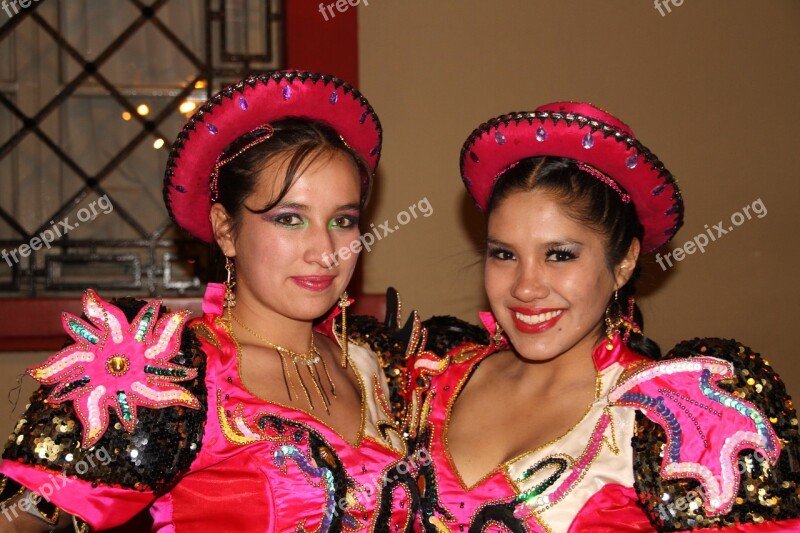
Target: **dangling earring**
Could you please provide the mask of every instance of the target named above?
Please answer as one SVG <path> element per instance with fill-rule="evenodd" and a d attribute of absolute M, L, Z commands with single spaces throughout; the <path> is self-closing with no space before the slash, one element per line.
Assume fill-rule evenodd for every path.
<path fill-rule="evenodd" d="M 605 311 L 606 336 L 608 340 L 606 347 L 608 351 L 614 349 L 613 342 L 614 335 L 621 322 L 621 319 L 616 311 L 618 311 L 619 306 L 618 297 L 618 291 L 615 291 L 614 296 L 614 300 L 607 307 Z M 613 312 L 612 308 L 616 308 Z"/>
<path fill-rule="evenodd" d="M 226 261 L 225 266 L 227 273 L 227 278 L 225 285 L 224 305 L 228 318 L 230 318 L 232 309 L 236 304 L 236 298 L 233 289 L 236 283 L 235 278 L 235 267 L 234 263 L 227 255 L 225 259 Z"/>
<path fill-rule="evenodd" d="M 642 334 L 642 332 L 634 317 L 635 301 L 634 297 L 630 296 L 628 299 L 628 308 L 626 314 L 622 314 L 621 322 L 625 330 L 623 337 L 623 342 L 627 344 L 631 332 Z"/>
<path fill-rule="evenodd" d="M 341 359 L 340 364 L 342 368 L 347 368 L 348 348 L 347 323 L 346 322 L 346 311 L 350 304 L 348 293 L 345 291 L 341 296 L 338 305 L 341 311 L 341 328 L 340 332 L 341 338 L 340 342 L 341 346 Z"/>
<path fill-rule="evenodd" d="M 618 330 L 622 335 L 623 343 L 627 344 L 631 332 L 641 334 L 642 332 L 639 326 L 634 319 L 634 311 L 635 301 L 632 295 L 628 299 L 628 310 L 624 312 L 618 300 L 618 291 L 615 291 L 613 302 L 607 307 L 605 313 L 606 335 L 608 339 L 606 346 L 607 351 L 613 349 L 613 337 Z"/>
<path fill-rule="evenodd" d="M 499 346 L 503 341 L 503 330 L 500 324 L 496 323 L 495 331 L 493 337 L 494 344 Z"/>

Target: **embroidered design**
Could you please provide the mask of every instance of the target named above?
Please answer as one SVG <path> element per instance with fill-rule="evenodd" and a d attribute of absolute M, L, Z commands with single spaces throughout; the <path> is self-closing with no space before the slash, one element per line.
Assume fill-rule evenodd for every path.
<path fill-rule="evenodd" d="M 208 325 L 203 322 L 195 321 L 189 325 L 197 336 L 209 342 L 213 346 L 219 350 L 222 349 L 219 341 L 217 337 L 209 327 Z"/>
<path fill-rule="evenodd" d="M 343 529 L 349 531 L 360 530 L 363 526 L 356 513 L 365 510 L 355 495 L 357 484 L 346 472 L 342 462 L 328 441 L 321 435 L 303 423 L 261 411 L 253 415 L 254 426 L 248 423 L 243 413 L 245 408 L 239 403 L 232 414 L 225 411 L 221 401 L 221 390 L 217 390 L 219 420 L 223 434 L 228 441 L 234 444 L 243 445 L 259 442 L 270 442 L 272 461 L 284 475 L 288 474 L 291 462 L 297 467 L 309 485 L 323 490 L 325 501 L 322 520 L 316 532 L 339 531 Z M 306 533 L 304 524 L 300 524 L 295 531 L 299 533 Z"/>
<path fill-rule="evenodd" d="M 516 508 L 514 514 L 518 519 L 527 518 L 528 512 L 539 513 L 560 501 L 577 486 L 585 476 L 589 468 L 598 456 L 605 443 L 614 454 L 619 454 L 613 421 L 613 416 L 607 406 L 594 428 L 588 445 L 582 454 L 571 465 L 567 466 L 567 461 L 563 459 L 563 468 L 559 468 L 555 473 L 543 482 L 532 488 L 519 494 L 514 501 Z M 531 476 L 535 471 L 551 461 L 559 465 L 557 458 L 553 457 L 539 463 L 522 474 L 522 480 Z M 554 485 L 565 471 L 569 471 L 566 476 L 550 494 L 543 494 L 549 486 Z M 606 430 L 611 428 L 611 439 L 606 434 Z"/>
<path fill-rule="evenodd" d="M 290 458 L 305 475 L 311 485 L 323 488 L 325 495 L 325 507 L 323 515 L 318 531 L 325 532 L 329 531 L 333 519 L 336 513 L 336 489 L 333 472 L 330 468 L 313 466 L 309 458 L 304 455 L 296 445 L 281 445 L 273 454 L 273 461 L 285 475 L 287 471 L 287 462 Z M 356 529 L 360 526 L 351 515 L 345 514 L 343 518 L 343 526 Z"/>
<path fill-rule="evenodd" d="M 179 351 L 183 325 L 189 317 L 188 310 L 167 314 L 159 319 L 160 300 L 155 300 L 145 305 L 130 324 L 121 309 L 100 299 L 94 291 L 88 289 L 83 295 L 83 307 L 90 324 L 68 312 L 62 315 L 63 327 L 76 343 L 55 354 L 42 364 L 29 369 L 27 373 L 44 385 L 57 385 L 46 400 L 52 403 L 73 402 L 76 413 L 83 426 L 82 447 L 87 448 L 96 443 L 109 427 L 109 407 L 113 409 L 126 431 L 132 434 L 137 423 L 137 410 L 139 406 L 162 408 L 181 405 L 194 409 L 201 408 L 198 399 L 182 387 L 172 383 L 194 380 L 198 371 L 169 362 Z"/>
<path fill-rule="evenodd" d="M 769 464 L 775 466 L 780 452 L 780 445 L 776 434 L 764 415 L 753 405 L 719 388 L 716 383 L 720 380 L 735 377 L 732 363 L 709 357 L 697 357 L 689 359 L 678 359 L 650 364 L 639 369 L 611 392 L 608 399 L 615 404 L 639 408 L 650 419 L 663 427 L 667 435 L 667 445 L 661 467 L 662 476 L 667 479 L 693 478 L 701 483 L 708 497 L 704 501 L 704 508 L 709 515 L 725 514 L 731 511 L 741 478 L 737 466 L 737 454 L 745 449 L 752 449 L 765 455 Z M 665 399 L 679 398 L 699 406 L 705 406 L 709 399 L 716 406 L 697 410 L 691 419 L 685 409 L 672 410 L 665 403 Z M 673 392 L 665 394 L 663 388 Z"/>

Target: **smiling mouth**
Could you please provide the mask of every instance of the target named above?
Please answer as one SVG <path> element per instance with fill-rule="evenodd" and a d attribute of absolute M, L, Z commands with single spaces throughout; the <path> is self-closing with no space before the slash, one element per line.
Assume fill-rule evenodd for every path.
<path fill-rule="evenodd" d="M 558 310 L 556 311 L 551 311 L 534 315 L 529 315 L 523 314 L 519 312 L 515 312 L 515 317 L 516 319 L 529 325 L 534 325 L 542 323 L 552 319 L 562 314 L 564 310 Z"/>

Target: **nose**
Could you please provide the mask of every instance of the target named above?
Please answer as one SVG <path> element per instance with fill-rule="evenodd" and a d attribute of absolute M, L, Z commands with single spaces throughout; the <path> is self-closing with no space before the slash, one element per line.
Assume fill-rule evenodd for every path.
<path fill-rule="evenodd" d="M 517 274 L 511 289 L 512 296 L 521 301 L 528 302 L 544 298 L 549 295 L 549 289 L 544 268 L 534 262 L 520 262 L 517 270 Z"/>
<path fill-rule="evenodd" d="M 308 263 L 322 265 L 326 270 L 336 263 L 336 251 L 332 234 L 325 225 L 312 224 L 304 236 L 305 242 L 304 260 Z"/>

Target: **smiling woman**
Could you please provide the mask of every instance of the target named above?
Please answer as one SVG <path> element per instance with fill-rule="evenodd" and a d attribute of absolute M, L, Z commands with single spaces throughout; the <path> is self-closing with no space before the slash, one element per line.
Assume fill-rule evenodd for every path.
<path fill-rule="evenodd" d="M 665 356 L 643 333 L 641 316 L 634 302 L 638 257 L 667 243 L 682 224 L 683 202 L 674 179 L 662 164 L 619 119 L 587 103 L 553 103 L 530 112 L 506 114 L 478 127 L 462 149 L 462 178 L 475 202 L 487 215 L 487 246 L 484 282 L 492 312 L 481 316 L 493 339 L 489 345 L 461 344 L 443 356 L 423 354 L 414 361 L 410 437 L 416 451 L 427 450 L 434 465 L 420 472 L 422 518 L 426 532 L 503 530 L 516 532 L 679 531 L 712 527 L 735 532 L 800 530 L 798 490 L 800 446 L 795 412 L 779 378 L 759 356 L 733 340 L 698 339 L 680 344 Z"/>
<path fill-rule="evenodd" d="M 166 313 L 157 301 L 107 303 L 91 290 L 84 296 L 85 319 L 65 314 L 64 325 L 75 343 L 29 371 L 41 384 L 4 455 L 0 500 L 15 506 L 56 474 L 70 476 L 70 490 L 56 491 L 5 526 L 44 531 L 72 516 L 80 527 L 102 529 L 118 525 L 149 506 L 156 531 L 408 531 L 416 510 L 411 474 L 406 466 L 402 439 L 391 421 L 390 394 L 380 360 L 364 339 L 375 343 L 384 358 L 392 350 L 403 352 L 388 330 L 374 326 L 353 343 L 347 329 L 348 285 L 358 257 L 341 258 L 331 267 L 323 259 L 359 237 L 358 225 L 381 149 L 380 121 L 364 97 L 348 84 L 330 76 L 301 72 L 277 72 L 247 79 L 225 89 L 199 109 L 180 134 L 170 155 L 163 192 L 169 212 L 182 228 L 205 242 L 214 243 L 226 258 L 227 283 L 209 285 L 203 304 L 203 316 L 187 323 L 188 312 Z M 75 468 L 96 448 L 114 450 L 113 461 L 82 471 Z"/>

